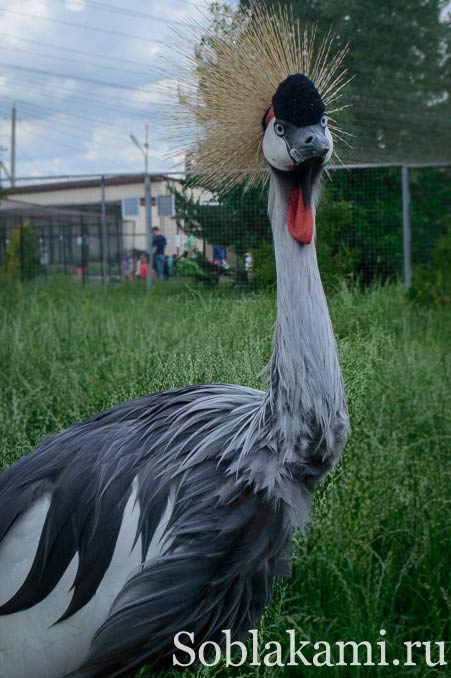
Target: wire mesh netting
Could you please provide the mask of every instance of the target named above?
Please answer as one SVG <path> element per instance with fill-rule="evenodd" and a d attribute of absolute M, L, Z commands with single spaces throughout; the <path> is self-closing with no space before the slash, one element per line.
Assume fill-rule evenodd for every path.
<path fill-rule="evenodd" d="M 449 232 L 451 217 L 450 191 L 451 167 L 411 167 L 408 171 L 408 187 L 410 195 L 409 221 L 411 244 L 407 253 L 404 240 L 402 171 L 400 167 L 342 167 L 330 169 L 323 183 L 323 192 L 317 216 L 317 243 L 320 266 L 326 286 L 335 287 L 345 281 L 366 285 L 375 280 L 397 280 L 405 275 L 406 255 L 413 268 L 431 266 L 437 248 Z M 123 218 L 119 205 L 106 201 L 104 222 L 100 202 L 97 210 L 93 205 L 68 208 L 53 208 L 7 199 L 0 201 L 0 271 L 3 280 L 59 277 L 83 284 L 105 282 L 138 281 L 146 278 L 149 259 L 145 219 Z M 270 286 L 276 282 L 271 230 L 267 214 L 267 189 L 244 191 L 237 189 L 218 196 L 179 179 L 166 178 L 165 193 L 173 196 L 175 211 L 172 217 L 154 215 L 153 225 L 159 227 L 166 241 L 160 271 L 154 261 L 154 276 L 187 278 L 209 284 L 240 281 L 250 285 Z"/>
<path fill-rule="evenodd" d="M 105 240 L 102 234 L 101 215 L 95 211 L 53 208 L 8 199 L 0 201 L 0 269 L 5 279 L 18 279 L 23 282 L 38 277 L 53 275 L 69 279 L 74 278 L 86 283 L 90 279 L 101 279 L 105 275 L 112 278 L 119 277 L 119 264 L 123 243 L 123 224 L 117 215 L 109 214 L 105 221 Z M 106 241 L 105 258 L 103 247 Z"/>

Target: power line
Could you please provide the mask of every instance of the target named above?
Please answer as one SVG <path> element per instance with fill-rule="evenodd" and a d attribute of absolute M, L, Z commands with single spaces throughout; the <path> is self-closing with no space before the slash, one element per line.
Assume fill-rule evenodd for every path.
<path fill-rule="evenodd" d="M 39 125 L 41 123 L 40 131 L 32 130 L 32 135 L 45 139 L 48 141 L 53 140 L 54 135 L 58 136 L 65 141 L 56 140 L 56 144 L 65 146 L 80 153 L 81 148 L 67 142 L 67 131 L 57 128 L 62 124 L 58 122 L 56 124 L 54 120 L 38 117 L 36 118 L 31 118 L 28 120 L 19 120 L 19 122 L 28 122 L 31 124 Z M 88 140 L 85 138 L 81 143 L 89 143 L 97 145 L 102 145 L 110 148 L 111 144 L 93 139 Z M 91 131 L 90 128 L 79 126 L 76 130 L 81 136 L 84 132 Z M 51 124 L 51 128 L 48 135 L 43 132 L 42 128 L 48 128 Z M 24 109 L 22 104 L 19 110 Z M 26 109 L 25 112 L 27 114 Z"/>
<path fill-rule="evenodd" d="M 67 132 L 57 128 L 64 124 L 59 121 L 56 125 L 54 120 L 47 120 L 44 118 L 34 118 L 38 127 L 38 131 L 35 129 L 32 130 L 32 136 L 37 137 L 46 141 L 49 146 L 61 146 L 70 150 L 79 153 L 85 152 L 81 145 L 77 146 L 67 141 Z M 111 142 L 105 141 L 101 141 L 93 137 L 85 138 L 80 143 L 95 148 L 99 146 L 112 150 Z M 80 126 L 75 129 L 83 136 L 83 132 L 91 132 L 92 130 L 88 127 L 84 127 Z M 116 126 L 116 133 L 114 137 L 117 141 L 118 137 L 117 133 L 118 129 Z M 114 166 L 120 168 L 120 164 L 113 162 Z M 51 125 L 48 134 L 44 131 Z M 44 129 L 39 129 L 40 121 Z M 109 135 L 113 139 L 113 129 Z M 60 138 L 55 140 L 55 135 Z M 20 111 L 24 107 L 20 105 Z M 126 147 L 124 143 L 124 148 Z"/>
<path fill-rule="evenodd" d="M 81 134 L 86 131 L 87 131 L 93 128 L 85 125 L 72 123 L 52 117 L 55 112 L 49 109 L 47 115 L 44 111 L 36 110 L 27 104 L 15 99 L 15 100 L 20 106 L 20 111 L 26 116 L 20 121 L 26 123 L 35 123 L 46 127 L 50 124 L 52 125 L 52 134 L 54 131 L 59 132 L 67 138 L 68 131 L 73 134 L 77 133 Z M 114 127 L 117 135 L 118 126 Z"/>
<path fill-rule="evenodd" d="M 0 45 L 0 50 L 4 50 L 15 54 L 18 52 L 27 54 L 31 54 L 35 57 L 41 57 L 54 60 L 55 56 L 56 55 L 40 53 L 30 49 L 26 49 L 15 47 L 6 47 L 4 44 Z M 140 77 L 149 77 L 150 72 L 145 73 L 128 69 L 121 67 L 120 72 Z M 88 65 L 86 62 L 59 55 L 58 57 L 58 61 L 65 61 L 77 64 L 82 67 Z M 96 68 L 111 70 L 117 73 L 119 67 L 110 65 L 96 64 Z"/>
<path fill-rule="evenodd" d="M 25 106 L 20 105 L 20 111 L 24 111 L 27 118 L 19 122 L 36 124 L 34 125 L 38 126 L 39 131 L 33 130 L 32 135 L 37 136 L 50 142 L 54 142 L 55 135 L 64 140 L 64 142 L 57 140 L 57 143 L 73 150 L 80 151 L 80 147 L 77 147 L 73 144 L 67 143 L 68 131 L 73 134 L 78 133 L 82 139 L 82 144 L 90 144 L 95 146 L 99 146 L 111 149 L 111 143 L 107 141 L 102 141 L 91 137 L 87 138 L 86 133 L 93 133 L 93 127 L 69 125 L 61 121 L 48 118 L 38 117 L 28 118 L 29 114 Z M 111 126 L 112 130 L 106 134 L 112 139 L 118 140 L 118 133 L 120 128 Z M 44 129 L 49 129 L 49 134 L 45 133 Z"/>
<path fill-rule="evenodd" d="M 89 57 L 93 57 L 105 59 L 110 63 L 116 62 L 121 64 L 124 63 L 133 64 L 141 66 L 146 65 L 141 61 L 123 58 L 119 59 L 109 54 L 103 54 L 96 52 L 81 50 L 70 48 L 65 45 L 53 45 L 46 42 L 31 39 L 4 32 L 0 32 L 0 37 L 6 37 L 32 44 L 35 44 L 41 47 L 45 47 L 50 49 L 61 50 L 65 52 L 69 52 Z M 159 70 L 163 70 L 163 68 L 156 68 Z"/>
<path fill-rule="evenodd" d="M 131 118 L 141 119 L 145 118 L 148 119 L 151 106 L 151 102 L 142 102 L 134 101 L 134 108 L 126 107 L 113 106 L 109 100 L 104 97 L 98 97 L 93 93 L 88 93 L 84 94 L 80 92 L 74 93 L 73 89 L 67 88 L 62 84 L 55 88 L 50 88 L 46 86 L 45 94 L 51 96 L 54 92 L 54 102 L 58 101 L 58 95 L 67 94 L 67 97 L 61 100 L 71 104 L 76 103 L 82 106 L 87 104 L 91 108 L 94 103 L 99 110 L 105 109 L 106 114 L 114 114 Z M 42 95 L 42 85 L 36 82 L 36 78 L 32 79 L 26 75 L 19 80 L 26 83 L 27 89 L 33 91 L 37 90 L 38 94 Z M 18 92 L 16 96 L 20 97 L 23 91 L 19 83 L 16 83 L 18 88 Z M 122 90 L 118 90 L 117 96 L 123 94 Z M 14 98 L 14 92 L 9 96 Z M 104 118 L 99 121 L 103 122 Z"/>
<path fill-rule="evenodd" d="M 66 142 L 67 141 L 62 141 L 56 140 L 56 145 L 64 147 L 70 149 L 71 151 L 75 151 L 80 154 L 84 152 L 82 148 L 78 147 Z M 48 142 L 51 138 L 45 135 L 38 133 L 40 132 L 33 131 L 33 135 L 42 139 Z M 114 166 L 119 167 L 119 164 L 115 162 L 110 160 L 109 162 Z M 93 144 L 96 145 L 96 141 L 92 141 Z M 52 136 L 54 132 L 52 128 Z M 86 139 L 84 143 L 87 143 Z"/>
<path fill-rule="evenodd" d="M 6 97 L 5 100 L 12 102 L 17 102 L 20 106 L 21 110 L 29 111 L 31 114 L 36 113 L 36 119 L 43 119 L 42 115 L 59 115 L 66 116 L 73 119 L 82 122 L 88 121 L 108 127 L 117 132 L 118 128 L 117 124 L 110 123 L 101 118 L 96 118 L 88 116 L 83 113 L 79 115 L 63 110 L 57 110 L 43 105 L 22 100 L 15 97 Z M 82 128 L 81 124 L 70 123 L 70 121 L 58 120 L 56 124 L 67 126 L 78 130 Z"/>
<path fill-rule="evenodd" d="M 100 125 L 112 128 L 117 131 L 122 122 L 115 123 L 103 118 L 97 118 L 86 115 L 83 112 L 78 115 L 73 113 L 69 113 L 64 110 L 58 110 L 47 107 L 44 107 L 39 104 L 31 104 L 16 97 L 7 97 L 3 100 L 13 103 L 15 101 L 20 104 L 22 109 L 28 110 L 32 114 L 36 113 L 36 117 L 40 117 L 51 114 L 64 116 L 68 116 L 83 123 L 88 120 L 98 126 Z M 146 118 L 145 114 L 139 115 L 135 115 L 126 111 L 121 112 L 117 114 L 129 120 L 133 120 L 140 121 Z M 71 121 L 58 120 L 57 124 L 69 125 Z M 80 128 L 82 125 L 72 125 Z"/>
<path fill-rule="evenodd" d="M 60 73 L 53 71 L 49 71 L 42 69 L 36 69 L 31 67 L 27 67 L 16 64 L 4 63 L 1 65 L 5 68 L 9 68 L 21 71 L 33 73 L 40 75 L 46 75 L 51 77 L 76 80 L 108 88 L 119 89 L 136 92 L 140 92 L 146 94 L 150 94 L 149 91 L 141 87 L 134 87 L 123 84 L 110 82 L 92 78 L 88 78 L 71 74 L 64 73 Z"/>
<path fill-rule="evenodd" d="M 28 18 L 32 17 L 33 18 L 58 24 L 74 27 L 86 31 L 90 31 L 113 35 L 120 37 L 123 37 L 144 42 L 148 44 L 150 43 L 159 44 L 169 48 L 169 45 L 163 41 L 153 39 L 150 41 L 146 37 L 103 28 L 83 25 L 75 22 L 71 22 L 61 19 L 57 19 L 50 17 L 44 17 L 38 14 L 26 12 L 21 12 L 0 6 L 0 9 L 6 13 Z"/>
<path fill-rule="evenodd" d="M 176 25 L 185 26 L 190 26 L 190 24 L 182 21 L 165 19 L 161 17 L 141 11 L 123 8 L 101 2 L 98 0 L 89 0 L 89 9 L 98 9 L 102 11 L 107 11 L 109 14 L 114 13 L 126 16 L 160 22 L 166 24 L 166 25 L 170 23 Z M 61 3 L 65 3 L 65 0 L 55 0 Z M 38 0 L 41 2 L 45 4 L 45 0 Z M 195 7 L 195 5 L 191 3 L 187 3 Z"/>

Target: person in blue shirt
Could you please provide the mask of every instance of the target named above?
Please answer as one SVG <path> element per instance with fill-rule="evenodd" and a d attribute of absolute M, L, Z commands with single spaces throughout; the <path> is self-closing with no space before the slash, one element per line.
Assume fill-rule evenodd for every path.
<path fill-rule="evenodd" d="M 165 257 L 164 252 L 167 241 L 164 235 L 161 234 L 158 227 L 152 227 L 153 238 L 152 242 L 153 258 L 153 266 L 156 272 L 158 279 L 163 280 L 164 278 L 164 259 Z"/>
<path fill-rule="evenodd" d="M 223 266 L 225 259 L 225 254 L 223 249 L 221 245 L 217 244 L 213 246 L 213 260 L 215 265 L 219 266 Z"/>

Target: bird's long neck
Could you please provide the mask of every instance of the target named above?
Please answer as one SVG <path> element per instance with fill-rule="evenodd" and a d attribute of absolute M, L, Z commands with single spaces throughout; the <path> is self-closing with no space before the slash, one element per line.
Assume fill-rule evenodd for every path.
<path fill-rule="evenodd" d="M 270 183 L 269 212 L 273 232 L 277 272 L 277 315 L 272 354 L 269 366 L 270 377 L 269 406 L 280 436 L 284 441 L 288 456 L 306 440 L 324 439 L 327 447 L 335 445 L 336 417 L 347 427 L 346 405 L 335 340 L 317 263 L 315 244 L 303 245 L 294 240 L 287 227 L 288 196 L 294 180 L 282 175 L 272 174 Z"/>

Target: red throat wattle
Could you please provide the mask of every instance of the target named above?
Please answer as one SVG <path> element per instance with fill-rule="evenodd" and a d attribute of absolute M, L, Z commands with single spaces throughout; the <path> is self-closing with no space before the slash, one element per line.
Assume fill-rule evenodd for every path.
<path fill-rule="evenodd" d="M 311 205 L 306 206 L 304 200 L 302 189 L 299 187 L 290 190 L 288 203 L 287 218 L 287 222 L 288 228 L 293 238 L 302 244 L 310 244 L 312 240 L 315 221 Z"/>

